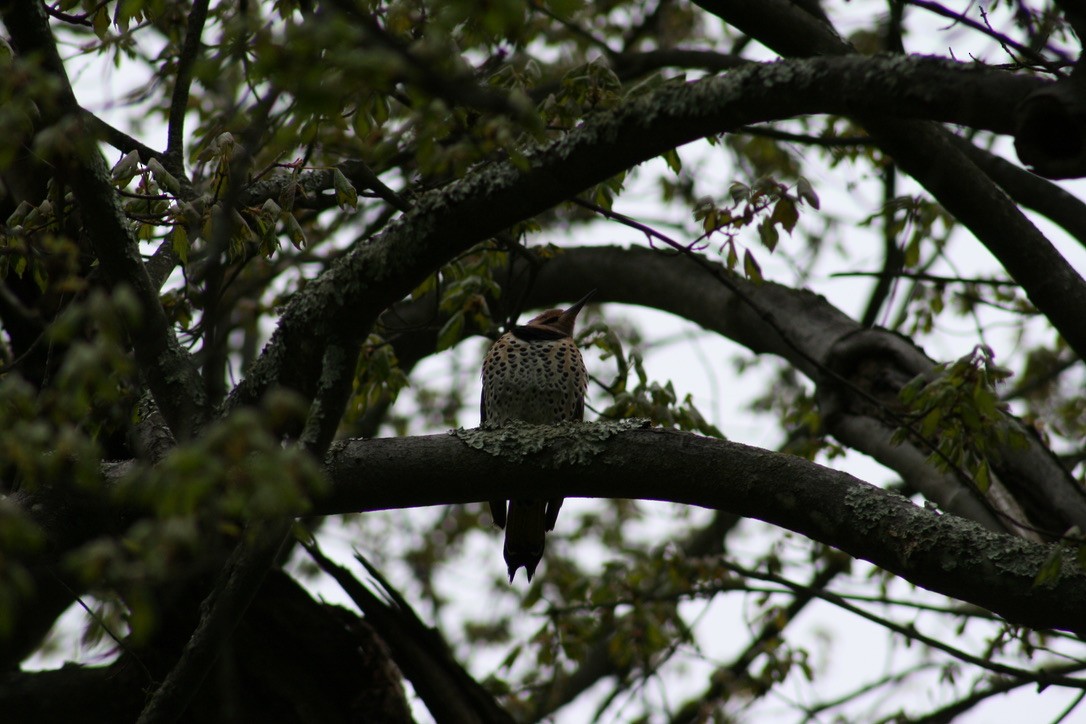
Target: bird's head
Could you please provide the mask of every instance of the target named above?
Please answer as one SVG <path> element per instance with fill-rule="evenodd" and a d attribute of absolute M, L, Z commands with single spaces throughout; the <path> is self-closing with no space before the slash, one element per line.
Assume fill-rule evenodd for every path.
<path fill-rule="evenodd" d="M 573 335 L 576 318 L 580 310 L 594 294 L 596 290 L 592 290 L 577 302 L 565 310 L 559 309 L 551 309 L 543 312 L 530 320 L 526 326 L 540 328 L 560 333 L 567 336 Z"/>

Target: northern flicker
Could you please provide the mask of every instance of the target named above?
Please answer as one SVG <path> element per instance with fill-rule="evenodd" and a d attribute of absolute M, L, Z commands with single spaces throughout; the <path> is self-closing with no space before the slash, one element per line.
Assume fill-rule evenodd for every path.
<path fill-rule="evenodd" d="M 488 351 L 482 366 L 483 389 L 481 404 L 481 421 L 483 426 L 501 426 L 512 419 L 534 424 L 552 424 L 564 421 L 579 421 L 583 419 L 587 374 L 580 352 L 572 337 L 577 314 L 594 292 L 590 293 L 566 310 L 556 309 L 548 310 L 501 336 Z M 530 582 L 543 553 L 546 531 L 553 530 L 563 498 L 541 499 L 518 498 L 509 501 L 501 500 L 490 501 L 492 517 L 497 525 L 505 529 L 504 555 L 511 583 L 518 568 L 524 567 Z"/>

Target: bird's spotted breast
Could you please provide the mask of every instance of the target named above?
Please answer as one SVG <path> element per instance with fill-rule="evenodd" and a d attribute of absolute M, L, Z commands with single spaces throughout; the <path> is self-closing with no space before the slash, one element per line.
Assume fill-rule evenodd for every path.
<path fill-rule="evenodd" d="M 549 424 L 564 420 L 580 419 L 579 411 L 587 383 L 587 377 L 582 358 L 571 338 L 529 340 L 510 333 L 503 336 L 493 345 L 484 362 L 485 417 L 490 424 L 500 424 L 512 419 L 539 424 Z"/>

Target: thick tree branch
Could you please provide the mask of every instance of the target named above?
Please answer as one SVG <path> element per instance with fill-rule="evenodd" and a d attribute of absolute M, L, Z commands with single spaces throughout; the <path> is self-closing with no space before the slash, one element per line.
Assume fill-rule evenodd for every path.
<path fill-rule="evenodd" d="M 959 150 L 944 130 L 934 125 L 896 121 L 882 121 L 876 126 L 869 124 L 878 134 L 882 147 L 893 156 L 901 168 L 922 184 L 943 206 L 976 235 L 1023 288 L 1030 300 L 1048 319 L 1080 357 L 1086 358 L 1086 327 L 1082 323 L 1086 309 L 1086 284 L 1078 273 L 1000 188 Z"/>
<path fill-rule="evenodd" d="M 955 147 L 947 131 L 935 125 L 901 120 L 911 116 L 891 108 L 866 110 L 855 108 L 846 114 L 856 117 L 868 128 L 899 166 L 924 186 L 939 202 L 977 236 L 1024 288 L 1031 301 L 1041 310 L 1080 357 L 1086 358 L 1086 327 L 1079 321 L 1086 317 L 1086 283 L 1050 243 L 997 186 Z M 855 57 L 853 49 L 826 24 L 802 12 L 784 0 L 710 0 L 698 4 L 785 56 L 821 56 Z M 998 129 L 965 121 L 965 125 Z M 905 57 L 895 56 L 900 62 L 909 62 Z M 1018 118 L 1016 109 L 1009 118 Z"/>
<path fill-rule="evenodd" d="M 402 688 L 400 673 L 389 659 L 388 651 L 371 626 L 347 609 L 315 601 L 298 583 L 281 571 L 270 573 L 234 634 L 219 645 L 226 650 L 225 660 L 213 669 L 185 716 L 185 722 L 297 722 L 304 711 L 306 721 L 333 722 L 370 721 L 398 724 L 412 721 Z M 57 670 L 20 673 L 13 670 L 0 674 L 0 706 L 5 724 L 42 724 L 46 722 L 81 722 L 110 724 L 135 721 L 147 697 L 149 680 L 145 669 L 128 653 L 106 667 L 83 667 L 69 664 Z M 148 651 L 150 665 L 163 662 Z"/>
<path fill-rule="evenodd" d="M 798 56 L 840 54 L 842 46 L 849 47 L 844 39 L 822 18 L 816 17 L 791 0 L 767 0 L 763 3 L 751 2 L 744 0 L 695 0 L 695 4 L 746 33 L 768 47 L 784 55 Z"/>
<path fill-rule="evenodd" d="M 316 506 L 316 512 L 330 514 L 479 501 L 520 491 L 542 496 L 635 498 L 667 501 L 728 511 L 783 527 L 871 562 L 919 586 L 984 607 L 1013 622 L 1035 628 L 1055 628 L 1085 635 L 1086 576 L 1072 552 L 988 531 L 962 518 L 937 514 L 851 476 L 795 457 L 738 444 L 657 429 L 624 432 L 594 443 L 599 451 L 588 464 L 561 465 L 561 476 L 554 473 L 556 455 L 571 453 L 567 443 L 520 464 L 477 450 L 450 435 L 351 441 L 333 447 L 326 465 L 335 491 Z M 1061 556 L 1058 575 L 1037 587 L 1033 581 L 1052 555 Z"/>
<path fill-rule="evenodd" d="M 896 393 L 911 378 L 931 371 L 935 363 L 899 334 L 865 328 L 818 295 L 769 282 L 754 284 L 727 272 L 722 263 L 684 258 L 639 248 L 596 247 L 566 249 L 529 270 L 526 261 L 498 277 L 505 288 L 523 288 L 527 307 L 546 308 L 577 297 L 587 288 L 597 288 L 597 299 L 651 307 L 680 316 L 743 345 L 755 353 L 779 356 L 820 386 L 825 431 L 852 448 L 869 455 L 901 476 L 907 485 L 947 511 L 977 521 L 994 530 L 1010 530 L 1036 538 L 1034 532 L 1015 525 L 1031 521 L 1056 537 L 1074 525 L 1086 526 L 1086 494 L 1033 431 L 1009 415 L 1005 423 L 1021 432 L 1027 446 L 1005 445 L 993 466 L 1000 479 L 1029 513 L 1029 518 L 1013 505 L 1003 507 L 1007 517 L 995 517 L 983 503 L 968 479 L 936 469 L 929 458 L 930 450 L 911 443 L 891 444 L 892 433 L 904 423 Z M 437 330 L 446 319 L 435 315 L 435 300 L 428 298 L 396 305 L 381 317 L 382 332 L 391 340 L 405 369 L 433 351 Z"/>
<path fill-rule="evenodd" d="M 734 276 L 726 287 L 716 275 L 726 274 L 722 264 L 696 265 L 689 259 L 679 259 L 646 249 L 596 248 L 567 249 L 540 266 L 527 302 L 534 306 L 550 306 L 563 299 L 575 298 L 578 289 L 597 287 L 597 299 L 652 307 L 676 314 L 745 346 L 755 353 L 779 356 L 820 386 L 823 402 L 833 402 L 832 409 L 824 409 L 828 431 L 853 448 L 870 455 L 898 473 L 911 486 L 949 511 L 998 529 L 1007 526 L 996 522 L 954 475 L 937 471 L 928 459 L 928 452 L 910 444 L 888 445 L 895 426 L 892 417 L 880 412 L 871 398 L 897 408 L 896 391 L 912 377 L 930 370 L 934 363 L 902 337 L 889 332 L 866 329 L 818 295 L 769 282 L 755 284 Z M 1086 495 L 1040 440 L 1010 416 L 1006 423 L 1022 431 L 1029 446 L 1023 449 L 1006 445 L 995 468 L 1003 481 L 1026 506 L 1034 520 L 1055 533 L 1086 523 Z M 869 392 L 866 399 L 841 382 L 854 380 Z M 868 368 L 862 376 L 848 370 Z"/>
<path fill-rule="evenodd" d="M 1086 247 L 1086 203 L 1061 187 L 1022 168 L 999 156 L 982 149 L 965 139 L 957 136 L 950 136 L 951 140 L 964 152 L 967 157 L 998 184 L 1018 203 L 1041 214 L 1060 226 Z"/>
<path fill-rule="evenodd" d="M 220 573 L 216 586 L 201 605 L 201 618 L 198 626 L 187 643 L 177 664 L 157 689 L 140 714 L 137 724 L 165 724 L 177 721 L 185 712 L 257 593 L 290 528 L 290 522 L 272 521 L 265 524 L 259 524 L 247 531 L 247 537 L 240 542 Z"/>
<path fill-rule="evenodd" d="M 352 599 L 388 645 L 393 657 L 437 721 L 459 724 L 513 724 L 513 718 L 457 661 L 439 632 L 426 626 L 403 598 L 376 570 L 360 559 L 383 590 L 383 599 L 374 594 L 358 581 L 350 571 L 327 558 L 313 545 L 305 547 L 321 569 L 335 580 Z"/>
<path fill-rule="evenodd" d="M 221 571 L 215 587 L 201 606 L 201 617 L 177 664 L 159 687 L 140 716 L 139 724 L 155 724 L 173 722 L 180 718 L 197 692 L 204 678 L 222 653 L 224 643 L 241 620 L 290 533 L 294 519 L 287 517 L 250 526 Z M 348 399 L 358 352 L 357 346 L 345 347 L 333 342 L 326 349 L 320 383 L 299 442 L 318 459 L 322 458 L 331 441 Z"/>
<path fill-rule="evenodd" d="M 63 668 L 51 671 L 27 672 L 12 672 L 0 678 L 0 703 L 3 707 L 5 721 L 9 724 L 41 724 L 45 722 L 79 721 L 88 724 L 111 724 L 132 720 L 133 713 L 137 712 L 143 697 L 142 688 L 146 682 L 136 666 L 121 666 L 94 668 L 68 665 Z"/>
<path fill-rule="evenodd" d="M 254 401 L 270 386 L 278 383 L 311 395 L 324 339 L 334 334 L 363 335 L 380 312 L 399 299 L 452 256 L 518 222 L 549 209 L 574 194 L 621 171 L 689 141 L 754 123 L 812 113 L 862 114 L 881 113 L 938 118 L 1008 132 L 1015 101 L 1044 82 L 967 65 L 931 59 L 841 57 L 747 66 L 727 75 L 665 88 L 651 95 L 633 99 L 612 113 L 603 113 L 549 145 L 526 154 L 527 169 L 510 162 L 496 163 L 426 196 L 371 243 L 358 246 L 291 301 L 271 341 L 245 381 L 234 392 L 232 404 Z M 1076 328 L 1063 333 L 1086 348 L 1086 331 Z"/>

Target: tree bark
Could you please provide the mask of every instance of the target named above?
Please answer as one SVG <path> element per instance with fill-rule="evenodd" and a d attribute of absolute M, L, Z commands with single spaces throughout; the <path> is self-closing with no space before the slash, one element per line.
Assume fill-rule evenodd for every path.
<path fill-rule="evenodd" d="M 992 532 L 954 515 L 940 515 L 851 476 L 796 457 L 733 443 L 657 429 L 624 432 L 601 440 L 599 423 L 586 423 L 583 438 L 574 438 L 518 463 L 471 447 L 450 434 L 347 442 L 334 446 L 326 463 L 334 493 L 317 504 L 315 513 L 336 514 L 394 508 L 484 501 L 499 496 L 521 494 L 548 497 L 611 497 L 667 501 L 727 511 L 786 528 L 869 561 L 917 585 L 983 607 L 1015 623 L 1035 628 L 1056 628 L 1086 636 L 1086 572 L 1078 565 L 1073 551 Z M 589 438 L 597 449 L 588 463 L 560 464 L 583 451 L 576 443 Z M 1033 583 L 1052 555 L 1059 558 L 1058 574 L 1040 586 Z"/>

